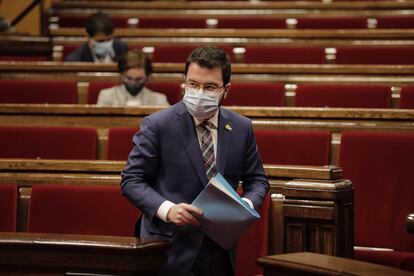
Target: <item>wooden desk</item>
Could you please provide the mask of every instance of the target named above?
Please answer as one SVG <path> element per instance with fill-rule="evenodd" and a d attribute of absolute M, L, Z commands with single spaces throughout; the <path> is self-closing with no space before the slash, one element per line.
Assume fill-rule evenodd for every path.
<path fill-rule="evenodd" d="M 69 275 L 66 273 L 79 273 L 78 275 L 88 275 L 83 273 L 95 273 L 117 275 L 157 275 L 158 270 L 166 261 L 165 251 L 169 246 L 169 242 L 159 241 L 144 241 L 136 238 L 122 237 L 51 234 L 17 233 L 0 232 L 0 273 L 6 275 L 51 275 Z"/>
<path fill-rule="evenodd" d="M 399 276 L 408 275 L 414 275 L 414 273 L 397 269 L 390 267 L 343 258 L 306 252 L 286 254 L 262 257 L 258 259 L 258 263 L 264 268 L 263 276 L 290 275 L 294 276 L 299 275 L 345 275 L 343 276 L 358 275 L 372 276 L 391 275 Z"/>
<path fill-rule="evenodd" d="M 281 108 L 229 107 L 229 109 L 252 119 L 254 128 L 263 129 L 320 131 L 327 131 L 332 132 L 331 164 L 336 164 L 340 139 L 340 134 L 344 131 L 354 130 L 373 131 L 395 131 L 410 132 L 414 131 L 414 110 L 390 109 L 357 109 L 351 108 L 347 109 L 335 108 L 301 108 L 285 107 Z M 72 126 L 95 127 L 98 131 L 98 158 L 103 159 L 106 154 L 107 133 L 109 128 L 116 127 L 126 127 L 137 128 L 144 117 L 161 109 L 161 107 L 120 108 L 114 107 L 102 107 L 87 105 L 17 104 L 0 104 L 0 125 L 7 126 L 32 126 L 34 122 L 39 126 Z"/>
<path fill-rule="evenodd" d="M 350 182 L 342 178 L 342 170 L 334 166 L 315 167 L 311 166 L 274 166 L 265 165 L 265 170 L 270 182 L 270 193 L 273 194 L 270 209 L 269 250 L 270 254 L 301 251 L 305 250 L 340 256 L 353 257 L 353 207 L 352 186 Z M 31 191 L 31 186 L 49 183 L 68 185 L 120 185 L 120 171 L 125 167 L 125 162 L 103 161 L 46 160 L 8 159 L 0 159 L 0 183 L 13 183 L 18 185 L 19 191 L 18 214 L 17 227 L 18 231 L 25 231 Z"/>
<path fill-rule="evenodd" d="M 102 9 L 138 9 L 142 10 L 149 9 L 174 9 L 185 10 L 189 9 L 200 10 L 215 10 L 219 9 L 226 10 L 233 10 L 237 9 L 244 10 L 258 10 L 281 9 L 309 9 L 332 10 L 340 10 L 344 9 L 349 10 L 353 9 L 357 10 L 374 9 L 407 9 L 414 8 L 414 3 L 409 1 L 404 2 L 394 1 L 342 1 L 338 2 L 310 1 L 258 1 L 234 2 L 230 1 L 226 2 L 202 1 L 199 2 L 185 1 L 101 1 L 54 1 L 51 8 L 58 9 L 78 8 L 81 9 L 91 8 Z"/>

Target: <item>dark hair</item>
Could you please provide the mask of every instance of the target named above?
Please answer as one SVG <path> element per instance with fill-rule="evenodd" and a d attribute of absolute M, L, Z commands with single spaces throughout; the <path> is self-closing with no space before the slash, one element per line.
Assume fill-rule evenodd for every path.
<path fill-rule="evenodd" d="M 187 76 L 188 69 L 190 64 L 194 62 L 200 66 L 208 69 L 221 68 L 222 73 L 223 85 L 227 85 L 230 81 L 231 73 L 231 64 L 228 55 L 222 49 L 214 47 L 201 47 L 196 49 L 191 53 L 187 59 L 185 67 L 185 76 Z"/>
<path fill-rule="evenodd" d="M 111 35 L 113 32 L 113 25 L 111 19 L 105 14 L 101 12 L 96 12 L 88 17 L 86 23 L 86 30 L 89 36 L 92 37 L 99 33 L 102 33 L 106 35 Z"/>
<path fill-rule="evenodd" d="M 152 73 L 153 72 L 151 60 L 141 50 L 135 49 L 134 50 L 130 50 L 125 54 L 120 57 L 118 61 L 118 68 L 120 73 L 122 73 L 132 68 L 144 68 L 145 70 L 146 76 L 149 77 Z"/>

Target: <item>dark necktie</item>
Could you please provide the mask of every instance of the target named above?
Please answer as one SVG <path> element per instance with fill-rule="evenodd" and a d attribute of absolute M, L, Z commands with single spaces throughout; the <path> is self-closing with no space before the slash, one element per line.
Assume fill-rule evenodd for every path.
<path fill-rule="evenodd" d="M 206 174 L 209 181 L 216 173 L 216 164 L 214 152 L 214 147 L 212 134 L 208 126 L 212 123 L 206 122 L 202 122 L 199 126 L 202 135 L 201 136 L 201 149 L 204 162 L 204 166 L 206 171 Z"/>

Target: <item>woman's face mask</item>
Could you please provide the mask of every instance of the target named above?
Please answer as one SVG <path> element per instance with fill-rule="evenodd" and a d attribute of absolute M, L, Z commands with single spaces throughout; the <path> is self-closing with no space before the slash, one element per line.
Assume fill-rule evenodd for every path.
<path fill-rule="evenodd" d="M 113 44 L 113 40 L 111 39 L 107 41 L 99 42 L 95 41 L 94 44 L 94 49 L 96 56 L 100 57 L 101 58 L 111 54 L 113 50 L 112 46 Z"/>
<path fill-rule="evenodd" d="M 200 90 L 193 89 L 186 86 L 185 90 L 185 94 L 183 100 L 189 113 L 194 117 L 201 121 L 205 120 L 213 116 L 217 111 L 222 98 L 223 99 L 224 91 L 218 93 L 216 92 L 211 92 Z"/>
<path fill-rule="evenodd" d="M 124 85 L 129 94 L 130 94 L 133 96 L 135 96 L 141 91 L 145 84 L 146 78 L 141 77 L 139 78 L 133 78 L 126 76 L 122 76 L 122 82 Z"/>

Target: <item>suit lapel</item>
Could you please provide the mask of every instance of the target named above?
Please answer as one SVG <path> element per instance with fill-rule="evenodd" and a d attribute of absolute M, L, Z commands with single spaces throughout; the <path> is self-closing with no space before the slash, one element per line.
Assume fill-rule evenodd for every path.
<path fill-rule="evenodd" d="M 226 110 L 220 107 L 220 111 L 218 123 L 217 136 L 218 144 L 216 162 L 217 171 L 223 175 L 225 167 L 227 154 L 231 139 L 231 130 L 232 126 L 228 114 Z"/>
<path fill-rule="evenodd" d="M 208 182 L 204 167 L 204 164 L 200 147 L 193 121 L 191 117 L 187 111 L 184 104 L 180 103 L 177 107 L 177 116 L 175 122 L 177 130 L 182 141 L 187 154 L 192 163 L 195 170 L 202 184 L 205 186 Z"/>

